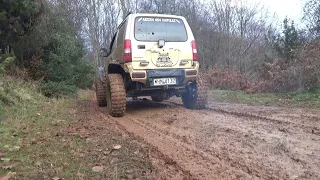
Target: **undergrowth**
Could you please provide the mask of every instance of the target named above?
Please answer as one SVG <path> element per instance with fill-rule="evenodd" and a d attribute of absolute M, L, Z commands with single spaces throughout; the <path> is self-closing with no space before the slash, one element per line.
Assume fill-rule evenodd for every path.
<path fill-rule="evenodd" d="M 247 93 L 243 91 L 237 91 L 223 90 L 219 90 L 211 90 L 209 94 L 211 99 L 219 102 L 236 103 L 241 103 L 251 105 L 260 105 L 288 107 L 309 108 L 320 108 L 320 90 L 310 90 L 302 92 L 288 93 Z"/>
<path fill-rule="evenodd" d="M 102 119 L 100 113 L 92 105 L 93 92 L 89 90 L 78 90 L 78 95 L 73 97 L 67 96 L 63 98 L 49 98 L 42 94 L 38 88 L 41 84 L 3 76 L 0 76 L 0 95 L 1 93 L 0 106 L 0 179 L 11 172 L 16 172 L 14 179 L 127 179 L 131 176 L 142 177 L 147 176 L 146 174 L 152 167 L 145 149 L 131 139 L 125 137 L 120 133 L 115 130 L 109 122 Z M 93 167 L 103 168 L 103 172 L 94 172 Z M 114 145 L 122 145 L 121 149 L 113 151 Z"/>
<path fill-rule="evenodd" d="M 47 98 L 38 91 L 38 84 L 8 77 L 0 77 L 0 119 L 0 152 L 2 156 L 0 163 L 0 175 L 8 173 L 10 171 L 21 170 L 17 173 L 23 173 L 25 177 L 32 177 L 42 168 L 36 160 L 36 157 L 47 159 L 41 156 L 48 156 L 52 158 L 54 154 L 46 154 L 47 148 L 59 150 L 60 149 L 59 144 L 52 139 L 52 132 L 55 128 L 54 124 L 68 117 L 68 112 L 70 108 L 74 106 L 74 100 L 70 98 L 51 99 Z"/>

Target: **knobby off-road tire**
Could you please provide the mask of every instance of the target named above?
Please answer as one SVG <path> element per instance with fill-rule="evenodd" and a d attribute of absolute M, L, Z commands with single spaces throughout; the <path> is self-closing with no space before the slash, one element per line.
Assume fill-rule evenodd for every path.
<path fill-rule="evenodd" d="M 99 107 L 103 107 L 107 106 L 106 88 L 103 83 L 98 77 L 95 82 L 96 94 L 97 103 Z"/>
<path fill-rule="evenodd" d="M 191 83 L 187 88 L 185 93 L 182 94 L 182 100 L 185 107 L 189 109 L 205 109 L 207 104 L 208 98 L 208 85 L 206 79 L 201 77 L 202 76 L 198 76 L 196 81 L 195 83 Z"/>
<path fill-rule="evenodd" d="M 121 117 L 125 114 L 126 108 L 126 93 L 122 76 L 119 74 L 110 74 L 108 75 L 107 92 L 107 96 L 108 110 L 110 115 L 114 117 Z"/>

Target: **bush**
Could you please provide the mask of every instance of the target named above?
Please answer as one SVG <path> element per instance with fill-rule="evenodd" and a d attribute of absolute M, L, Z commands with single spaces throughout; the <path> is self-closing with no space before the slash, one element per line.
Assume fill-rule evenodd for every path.
<path fill-rule="evenodd" d="M 304 46 L 300 51 L 297 62 L 297 67 L 299 67 L 300 79 L 302 88 L 306 90 L 313 89 L 318 89 L 320 86 L 320 40 L 316 40 L 316 41 Z"/>
<path fill-rule="evenodd" d="M 46 12 L 41 19 L 41 21 L 34 27 L 32 32 L 26 39 L 23 46 L 28 47 L 25 54 L 29 59 L 26 65 L 28 70 L 29 75 L 33 80 L 42 81 L 41 90 L 46 96 L 53 97 L 57 97 L 69 95 L 75 95 L 77 88 L 86 88 L 91 86 L 94 72 L 93 66 L 87 61 L 83 59 L 85 52 L 83 40 L 78 35 L 75 29 L 69 21 L 67 17 L 53 6 L 48 5 Z"/>
<path fill-rule="evenodd" d="M 209 84 L 212 88 L 226 89 L 231 90 L 242 90 L 246 89 L 248 85 L 246 76 L 240 73 L 236 72 L 231 72 L 223 71 L 219 69 L 213 69 L 209 71 L 204 75 L 208 78 L 207 79 Z"/>
<path fill-rule="evenodd" d="M 78 65 L 75 68 L 75 75 L 76 73 L 75 79 L 75 83 L 77 87 L 82 88 L 89 88 L 93 84 L 94 74 L 94 66 L 91 64 L 83 60 L 84 61 L 80 61 Z"/>
<path fill-rule="evenodd" d="M 319 59 L 320 55 L 320 41 L 316 41 L 301 47 L 298 51 L 297 56 L 291 63 L 287 64 L 283 64 L 283 59 L 276 60 L 272 63 L 265 63 L 260 66 L 259 70 L 260 82 L 252 84 L 250 87 L 250 92 L 292 92 L 299 91 L 299 92 L 311 89 L 316 89 L 320 87 L 320 63 Z"/>
<path fill-rule="evenodd" d="M 77 90 L 77 89 L 76 85 L 70 84 L 67 82 L 55 82 L 49 81 L 51 82 L 47 82 L 41 85 L 41 91 L 45 96 L 50 97 L 57 97 L 57 98 L 65 96 L 71 96 L 76 94 Z"/>
<path fill-rule="evenodd" d="M 10 55 L 2 55 L 0 58 L 0 74 L 4 74 L 5 72 L 13 67 L 15 61 L 15 57 Z"/>
<path fill-rule="evenodd" d="M 89 62 L 84 60 L 85 50 L 83 41 L 77 32 L 69 17 L 60 10 L 54 3 L 48 2 L 38 3 L 38 1 L 33 0 L 28 3 L 24 0 L 22 2 L 18 1 L 8 1 L 6 7 L 16 9 L 15 11 L 11 10 L 7 12 L 29 12 L 25 16 L 24 21 L 21 21 L 21 27 L 27 24 L 26 32 L 21 32 L 21 38 L 9 39 L 0 39 L 0 53 L 15 53 L 15 56 L 11 55 L 2 55 L 0 59 L 0 74 L 6 73 L 8 75 L 13 75 L 25 77 L 40 82 L 39 88 L 46 96 L 55 97 L 59 97 L 69 95 L 75 95 L 77 88 L 86 88 L 91 86 L 94 72 L 93 67 Z M 5 91 L 0 91 L 0 99 L 6 103 L 12 102 Z M 4 34 L 0 35 L 8 38 L 10 33 Z M 0 18 L 0 21 L 5 20 L 7 21 L 7 17 Z M 37 17 L 32 17 L 34 12 L 37 12 Z M 0 31 L 5 27 L 1 27 Z M 21 70 L 17 70 L 19 66 Z"/>
<path fill-rule="evenodd" d="M 34 97 L 32 93 L 37 93 L 36 87 L 34 83 L 32 84 L 17 78 L 13 78 L 6 76 L 0 76 L 0 106 L 3 105 L 11 105 L 19 103 L 23 101 L 24 102 L 31 101 Z"/>

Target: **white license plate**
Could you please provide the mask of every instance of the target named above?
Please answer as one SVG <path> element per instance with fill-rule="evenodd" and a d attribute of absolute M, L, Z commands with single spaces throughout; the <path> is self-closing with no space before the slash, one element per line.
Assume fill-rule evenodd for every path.
<path fill-rule="evenodd" d="M 177 82 L 176 78 L 161 78 L 159 79 L 154 79 L 153 82 L 154 86 L 170 85 L 176 85 L 177 83 Z"/>

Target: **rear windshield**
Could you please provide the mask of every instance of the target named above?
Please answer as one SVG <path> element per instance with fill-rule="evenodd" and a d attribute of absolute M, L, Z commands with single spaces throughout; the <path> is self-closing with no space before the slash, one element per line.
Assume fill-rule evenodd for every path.
<path fill-rule="evenodd" d="M 137 17 L 135 20 L 135 36 L 136 40 L 141 41 L 158 41 L 163 39 L 164 40 L 168 42 L 183 42 L 187 41 L 187 34 L 185 26 L 183 20 L 176 18 L 170 18 L 150 17 Z"/>

